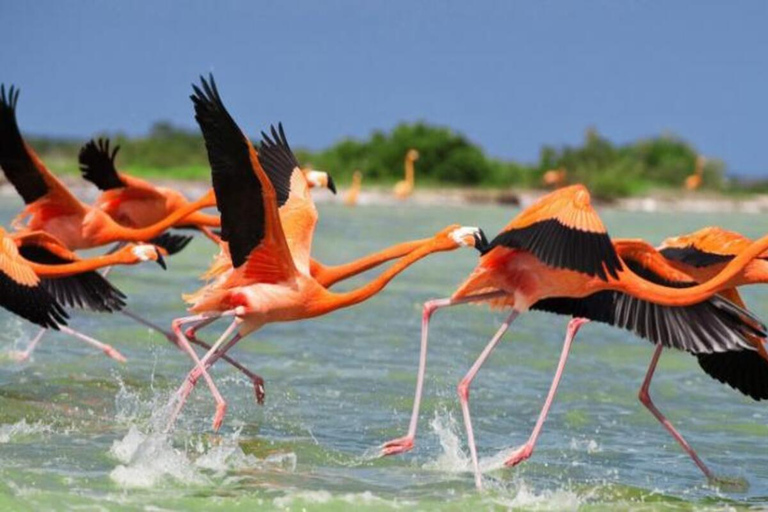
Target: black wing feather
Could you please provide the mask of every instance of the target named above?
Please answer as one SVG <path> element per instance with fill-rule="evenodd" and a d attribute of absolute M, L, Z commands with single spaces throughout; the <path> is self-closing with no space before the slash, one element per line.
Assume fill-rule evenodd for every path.
<path fill-rule="evenodd" d="M 125 306 L 126 296 L 96 271 L 90 271 L 70 276 L 57 278 L 41 278 L 41 284 L 49 294 L 64 306 L 100 312 L 113 312 L 122 310 Z M 42 264 L 51 265 L 70 263 L 71 261 L 60 257 L 40 246 L 28 245 L 19 248 L 19 253 L 27 260 Z"/>
<path fill-rule="evenodd" d="M 501 233 L 485 247 L 485 253 L 498 246 L 520 249 L 530 252 L 549 266 L 577 271 L 607 281 L 607 275 L 617 278 L 617 273 L 623 266 L 607 233 L 594 233 L 567 227 L 554 218 L 534 223 L 524 228 L 512 229 Z"/>
<path fill-rule="evenodd" d="M 697 354 L 699 364 L 706 373 L 715 379 L 730 386 L 757 401 L 768 399 L 768 362 L 757 351 L 735 351 L 726 353 Z"/>
<path fill-rule="evenodd" d="M 83 178 L 93 183 L 102 191 L 125 187 L 126 185 L 121 179 L 115 166 L 115 158 L 120 148 L 118 144 L 110 153 L 110 140 L 101 138 L 97 141 L 92 139 L 81 148 L 79 155 L 79 165 Z"/>
<path fill-rule="evenodd" d="M 674 247 L 670 247 L 664 248 L 659 251 L 666 259 L 673 261 L 677 261 L 697 268 L 706 267 L 731 261 L 734 257 L 733 255 L 726 255 L 716 254 L 704 251 L 690 245 L 684 248 Z"/>
<path fill-rule="evenodd" d="M 29 155 L 18 127 L 15 110 L 18 102 L 19 90 L 11 86 L 6 96 L 5 86 L 0 83 L 0 165 L 7 178 L 22 197 L 26 204 L 30 204 L 42 197 L 48 192 L 48 187 Z"/>
<path fill-rule="evenodd" d="M 261 131 L 262 139 L 259 154 L 259 161 L 275 189 L 278 207 L 282 206 L 288 199 L 290 193 L 291 177 L 294 170 L 299 164 L 288 143 L 281 122 L 277 130 L 271 125 L 272 137 Z"/>
<path fill-rule="evenodd" d="M 21 317 L 41 327 L 59 330 L 59 325 L 66 325 L 67 313 L 55 298 L 42 286 L 26 286 L 18 283 L 4 273 L 0 273 L 0 306 Z"/>
<path fill-rule="evenodd" d="M 265 233 L 265 211 L 261 185 L 254 171 L 250 160 L 249 143 L 222 103 L 212 75 L 208 82 L 201 76 L 201 88 L 193 85 L 194 93 L 191 97 L 195 108 L 196 118 L 204 137 L 212 172 L 212 182 L 217 201 L 217 206 L 221 214 L 222 240 L 228 242 L 234 267 L 240 267 L 246 260 L 248 255 L 263 240 Z"/>
<path fill-rule="evenodd" d="M 656 344 L 693 353 L 709 353 L 733 350 L 751 350 L 752 346 L 747 336 L 765 336 L 765 326 L 750 313 L 720 297 L 713 297 L 708 300 L 691 306 L 679 307 L 662 306 L 617 291 L 602 291 L 583 298 L 550 298 L 542 300 L 533 305 L 532 309 L 585 318 L 625 329 Z M 633 272 L 659 284 L 682 288 L 692 286 L 696 283 L 670 282 L 631 261 L 624 261 Z"/>

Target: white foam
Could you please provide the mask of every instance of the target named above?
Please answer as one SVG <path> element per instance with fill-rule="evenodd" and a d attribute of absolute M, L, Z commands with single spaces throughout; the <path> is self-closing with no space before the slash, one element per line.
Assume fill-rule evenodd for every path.
<path fill-rule="evenodd" d="M 110 473 L 110 477 L 119 485 L 130 488 L 152 487 L 165 480 L 171 480 L 185 484 L 204 483 L 205 479 L 195 469 L 185 453 L 173 447 L 167 435 L 155 433 L 146 435 L 133 425 L 123 439 L 114 441 L 110 451 L 113 456 L 123 463 L 119 465 Z"/>
<path fill-rule="evenodd" d="M 44 433 L 51 433 L 51 427 L 39 421 L 31 424 L 27 423 L 26 419 L 22 419 L 14 424 L 6 424 L 0 425 L 0 444 L 5 444 L 10 443 L 25 437 L 34 436 Z"/>
<path fill-rule="evenodd" d="M 326 504 L 334 500 L 340 501 L 355 506 L 369 506 L 374 505 L 380 508 L 384 507 L 394 509 L 398 509 L 408 505 L 414 505 L 415 504 L 399 500 L 396 502 L 389 501 L 377 496 L 369 491 L 358 493 L 346 493 L 334 496 L 331 492 L 323 490 L 315 490 L 313 491 L 299 491 L 275 498 L 272 503 L 277 507 L 283 509 L 291 509 L 294 505 L 303 504 L 311 505 Z"/>
<path fill-rule="evenodd" d="M 546 490 L 538 493 L 528 487 L 524 481 L 518 480 L 514 489 L 510 491 L 506 491 L 501 495 L 495 495 L 488 498 L 489 501 L 509 509 L 517 509 L 547 511 L 574 510 L 578 509 L 584 500 L 575 492 L 569 489 L 564 489 Z M 510 497 L 509 494 L 515 494 Z"/>

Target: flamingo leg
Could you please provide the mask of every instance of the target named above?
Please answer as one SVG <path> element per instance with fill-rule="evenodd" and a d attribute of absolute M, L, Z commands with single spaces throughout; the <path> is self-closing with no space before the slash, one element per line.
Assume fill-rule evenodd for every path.
<path fill-rule="evenodd" d="M 639 391 L 638 396 L 640 401 L 656 418 L 661 424 L 673 437 L 709 480 L 714 480 L 715 476 L 698 456 L 697 454 L 684 438 L 654 404 L 649 393 L 650 384 L 663 349 L 663 345 L 659 344 L 656 347 L 643 383 Z"/>
<path fill-rule="evenodd" d="M 564 370 L 573 340 L 576 334 L 582 325 L 589 322 L 589 319 L 579 318 L 573 318 L 568 325 L 566 335 L 555 375 L 543 407 L 532 432 L 527 442 L 523 445 L 517 448 L 508 458 L 505 462 L 505 466 L 512 467 L 528 459 L 532 453 L 558 388 L 561 377 Z"/>
<path fill-rule="evenodd" d="M 218 245 L 221 241 L 220 237 L 213 233 L 213 230 L 206 226 L 198 226 L 199 230 L 208 238 L 216 244 Z"/>
<path fill-rule="evenodd" d="M 182 384 L 176 393 L 174 399 L 177 401 L 168 423 L 167 430 L 172 428 L 188 397 L 200 376 L 204 377 L 217 403 L 217 409 L 214 418 L 213 427 L 214 431 L 218 430 L 223 419 L 226 409 L 226 403 L 221 396 L 207 371 L 207 363 L 215 353 L 221 345 L 238 326 L 238 320 L 235 319 L 205 355 L 203 359 L 199 359 L 186 338 L 180 328 L 181 322 L 174 321 L 174 332 L 178 332 L 180 343 L 185 344 L 185 348 L 196 363 L 195 367 L 190 371 Z M 239 339 L 239 334 L 233 338 Z M 193 317 L 197 319 L 200 315 Z"/>
<path fill-rule="evenodd" d="M 182 348 L 187 352 L 194 362 L 197 368 L 205 380 L 217 404 L 215 418 L 213 425 L 214 431 L 218 430 L 220 423 L 219 417 L 223 419 L 226 408 L 226 403 L 220 393 L 203 363 L 199 358 L 181 329 L 181 325 L 189 321 L 195 321 L 200 319 L 201 315 L 173 320 L 172 329 L 177 335 Z M 187 390 L 182 394 L 180 389 L 178 394 L 183 397 L 180 401 L 177 409 L 171 419 L 172 424 L 180 411 L 187 397 L 193 388 L 199 375 L 186 386 L 187 382 L 181 388 Z M 233 321 L 231 325 L 225 331 L 214 346 L 221 344 L 237 326 L 237 322 Z"/>
<path fill-rule="evenodd" d="M 12 355 L 18 362 L 22 362 L 28 360 L 31 355 L 34 351 L 44 335 L 48 330 L 45 328 L 41 328 L 38 333 L 31 341 L 27 346 L 25 350 L 16 352 Z"/>
<path fill-rule="evenodd" d="M 465 376 L 458 385 L 457 390 L 459 397 L 468 438 L 468 443 L 474 471 L 476 486 L 478 490 L 482 490 L 482 479 L 477 454 L 469 407 L 469 395 L 470 385 L 481 367 L 489 356 L 511 324 L 519 315 L 519 311 L 513 310 L 490 341 Z"/>
<path fill-rule="evenodd" d="M 504 292 L 493 292 L 453 300 L 449 298 L 430 300 L 423 305 L 421 341 L 419 364 L 413 408 L 408 431 L 406 435 L 383 444 L 379 456 L 385 456 L 399 454 L 409 451 L 413 448 L 416 434 L 426 368 L 429 323 L 434 312 L 443 308 L 476 301 L 486 300 L 499 297 L 505 294 Z"/>
<path fill-rule="evenodd" d="M 104 352 L 108 356 L 122 363 L 126 362 L 126 358 L 121 353 L 111 346 L 70 328 L 66 326 L 59 326 L 60 331 L 76 338 Z"/>

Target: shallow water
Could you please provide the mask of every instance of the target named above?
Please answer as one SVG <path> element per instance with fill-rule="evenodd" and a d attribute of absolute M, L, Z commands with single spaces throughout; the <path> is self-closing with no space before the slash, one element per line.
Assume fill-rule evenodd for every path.
<path fill-rule="evenodd" d="M 159 433 L 160 411 L 192 365 L 162 337 L 118 315 L 74 314 L 71 326 L 115 345 L 130 361 L 123 366 L 60 334 L 49 334 L 30 362 L 19 364 L 7 357 L 15 349 L 23 348 L 36 329 L 0 312 L 0 428 L 0 509 L 102 510 L 277 509 L 281 510 L 498 509 L 622 509 L 759 508 L 768 506 L 768 408 L 708 378 L 689 355 L 665 352 L 651 390 L 657 404 L 718 474 L 741 481 L 741 486 L 713 487 L 636 398 L 652 351 L 651 345 L 623 331 L 590 324 L 580 330 L 556 401 L 532 459 L 514 469 L 501 469 L 502 453 L 526 441 L 549 386 L 568 319 L 530 312 L 519 319 L 474 382 L 471 400 L 474 425 L 488 490 L 481 495 L 474 491 L 455 386 L 504 317 L 477 306 L 440 311 L 434 318 L 423 407 L 415 451 L 397 458 L 377 459 L 372 456 L 381 443 L 405 433 L 413 399 L 422 301 L 449 294 L 474 265 L 477 257 L 468 250 L 435 256 L 416 265 L 369 302 L 313 321 L 269 326 L 238 345 L 232 354 L 266 379 L 267 402 L 257 407 L 249 383 L 228 366 L 218 366 L 213 374 L 230 406 L 220 434 L 211 433 L 213 402 L 201 384 L 184 411 L 178 429 L 168 437 Z M 315 244 L 316 258 L 329 263 L 340 263 L 401 240 L 430 235 L 450 222 L 481 226 L 493 235 L 516 213 L 509 207 L 426 208 L 404 205 L 348 209 L 323 203 Z M 114 271 L 113 282 L 128 294 L 131 309 L 166 326 L 184 311 L 178 294 L 192 291 L 215 248 L 201 238 L 171 261 L 167 273 L 150 264 Z M 613 236 L 642 236 L 654 241 L 716 223 L 752 236 L 762 235 L 768 225 L 760 216 L 624 213 L 607 210 L 601 213 Z M 768 289 L 754 287 L 743 293 L 756 314 L 768 320 Z M 3 198 L 0 216 L 5 225 L 19 204 Z M 342 286 L 348 288 L 366 282 L 374 272 Z M 209 341 L 224 325 L 202 332 Z"/>

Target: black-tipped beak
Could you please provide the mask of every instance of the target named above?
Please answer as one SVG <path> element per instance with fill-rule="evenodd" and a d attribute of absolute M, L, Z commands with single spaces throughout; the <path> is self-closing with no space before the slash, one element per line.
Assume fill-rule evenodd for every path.
<path fill-rule="evenodd" d="M 329 173 L 328 175 L 328 179 L 327 188 L 335 195 L 337 194 L 337 190 L 334 182 L 332 177 Z"/>
<path fill-rule="evenodd" d="M 486 236 L 482 229 L 478 229 L 478 232 L 474 234 L 475 243 L 475 247 L 481 255 L 483 255 L 488 252 L 491 248 Z"/>
<path fill-rule="evenodd" d="M 157 258 L 156 262 L 161 266 L 163 270 L 167 270 L 167 266 L 164 258 L 161 252 L 158 249 L 157 254 Z"/>

